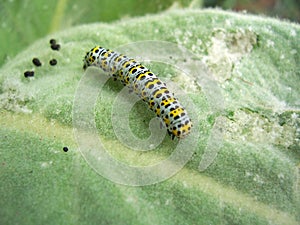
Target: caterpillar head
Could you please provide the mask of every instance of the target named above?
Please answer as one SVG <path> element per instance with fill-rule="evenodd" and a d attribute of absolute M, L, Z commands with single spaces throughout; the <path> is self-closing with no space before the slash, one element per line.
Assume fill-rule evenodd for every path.
<path fill-rule="evenodd" d="M 84 61 L 83 69 L 87 69 L 87 67 L 88 67 L 94 64 L 94 63 L 99 56 L 100 50 L 101 47 L 97 46 L 95 47 L 88 52 L 86 54 L 83 61 Z"/>

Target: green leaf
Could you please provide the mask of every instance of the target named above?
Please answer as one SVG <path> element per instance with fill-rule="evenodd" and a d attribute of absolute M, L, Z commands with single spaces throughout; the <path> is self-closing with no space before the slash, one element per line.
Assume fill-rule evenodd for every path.
<path fill-rule="evenodd" d="M 3 224 L 188 224 L 298 224 L 300 206 L 299 182 L 300 148 L 299 139 L 300 109 L 299 105 L 300 93 L 299 41 L 300 29 L 299 25 L 273 19 L 214 10 L 171 10 L 160 14 L 119 21 L 110 24 L 98 23 L 76 26 L 40 39 L 3 65 L 0 71 L 0 105 L 1 109 L 0 148 L 0 217 Z M 75 92 L 84 73 L 82 68 L 84 54 L 97 44 L 114 50 L 125 44 L 148 40 L 155 40 L 175 43 L 193 52 L 193 59 L 180 58 L 176 55 L 170 55 L 173 65 L 144 62 L 148 67 L 168 84 L 173 82 L 183 89 L 194 105 L 195 126 L 193 132 L 199 135 L 199 140 L 186 139 L 197 142 L 197 149 L 188 164 L 173 177 L 163 182 L 147 186 L 133 187 L 114 183 L 95 172 L 83 158 L 73 134 L 72 114 Z M 95 107 L 95 122 L 101 138 L 111 156 L 130 165 L 145 166 L 157 163 L 169 156 L 178 143 L 167 136 L 158 148 L 150 152 L 131 151 L 120 143 L 115 135 L 111 118 L 114 100 L 123 87 L 110 79 L 102 89 Z M 154 115 L 148 110 L 146 105 L 139 102 L 132 109 L 129 120 L 133 133 L 143 138 L 149 135 L 148 122 Z M 190 64 L 195 65 L 200 62 L 206 65 L 214 85 L 211 93 L 200 81 L 203 77 L 185 75 L 173 66 Z M 198 169 L 202 159 L 214 149 L 214 143 L 219 148 L 215 158 L 203 171 Z M 53 37 L 61 46 L 60 52 L 51 50 L 49 41 Z M 213 135 L 217 131 L 222 134 L 222 146 L 214 142 Z M 42 62 L 42 67 L 35 67 L 30 60 L 37 56 Z M 25 78 L 23 73 L 27 70 L 35 70 L 34 78 Z M 53 57 L 59 63 L 55 66 L 50 66 L 49 61 Z M 141 55 L 148 49 L 140 49 Z M 70 151 L 63 152 L 65 145 Z M 130 51 L 125 48 L 124 55 Z M 211 149 L 206 149 L 209 142 Z"/>

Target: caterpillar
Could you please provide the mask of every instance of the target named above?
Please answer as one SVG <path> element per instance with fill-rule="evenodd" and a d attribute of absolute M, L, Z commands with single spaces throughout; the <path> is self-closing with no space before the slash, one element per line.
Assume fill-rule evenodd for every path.
<path fill-rule="evenodd" d="M 169 134 L 173 140 L 175 137 L 182 139 L 190 133 L 192 127 L 192 123 L 185 109 L 168 89 L 165 83 L 160 80 L 147 68 L 136 61 L 124 55 L 102 47 L 96 46 L 86 53 L 84 60 L 83 70 L 90 66 L 95 66 L 100 68 L 114 78 L 114 80 L 119 80 L 123 85 L 128 87 L 130 92 L 135 92 L 139 98 L 148 103 L 150 109 L 155 112 L 165 125 Z"/>

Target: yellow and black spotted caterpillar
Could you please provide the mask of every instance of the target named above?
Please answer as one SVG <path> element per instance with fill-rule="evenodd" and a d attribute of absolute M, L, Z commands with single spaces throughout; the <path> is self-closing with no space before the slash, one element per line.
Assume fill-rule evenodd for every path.
<path fill-rule="evenodd" d="M 192 125 L 191 121 L 186 111 L 183 107 L 170 91 L 167 89 L 166 84 L 159 80 L 151 71 L 134 60 L 122 54 L 97 46 L 86 53 L 84 60 L 84 64 L 83 68 L 85 69 L 90 66 L 100 67 L 105 72 L 106 72 L 116 80 L 120 80 L 122 84 L 128 87 L 130 91 L 135 92 L 143 101 L 147 102 L 151 110 L 155 112 L 158 117 L 160 117 L 166 126 L 168 132 L 174 140 L 174 137 L 183 138 L 190 133 Z"/>

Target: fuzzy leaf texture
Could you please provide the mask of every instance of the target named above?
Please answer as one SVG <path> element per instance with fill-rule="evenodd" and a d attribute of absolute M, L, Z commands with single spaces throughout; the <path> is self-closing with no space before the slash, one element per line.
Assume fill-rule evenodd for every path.
<path fill-rule="evenodd" d="M 0 224 L 300 224 L 300 188 L 300 72 L 299 56 L 300 26 L 286 21 L 217 10 L 198 10 L 186 9 L 168 11 L 160 14 L 128 19 L 108 24 L 98 23 L 76 26 L 40 39 L 5 63 L 0 70 L 0 211 Z M 169 179 L 152 185 L 137 187 L 128 186 L 114 183 L 95 172 L 83 158 L 73 135 L 72 113 L 76 89 L 84 73 L 82 60 L 86 52 L 98 44 L 112 50 L 125 44 L 149 40 L 164 41 L 174 43 L 189 49 L 207 68 L 219 91 L 225 109 L 217 111 L 211 109 L 215 103 L 210 101 L 197 77 L 186 77 L 170 66 L 145 62 L 149 68 L 167 83 L 172 81 L 185 91 L 196 107 L 196 117 L 200 118 L 194 132 L 199 132 L 199 141 L 195 152 L 185 167 Z M 95 105 L 95 122 L 100 135 L 113 157 L 132 165 L 145 166 L 158 162 L 168 156 L 177 142 L 166 137 L 157 150 L 148 152 L 131 151 L 119 143 L 112 126 L 111 113 L 114 99 L 123 86 L 109 79 Z M 223 143 L 212 163 L 201 172 L 199 165 L 215 123 L 219 117 L 223 117 L 220 127 L 223 133 Z M 148 123 L 154 114 L 140 101 L 133 108 L 129 116 L 129 122 L 133 133 L 142 138 L 149 136 Z M 53 37 L 62 46 L 59 51 L 52 51 L 48 42 Z M 24 78 L 25 70 L 35 70 L 34 78 Z M 42 67 L 35 67 L 32 63 L 33 57 L 38 57 L 42 63 Z M 58 64 L 52 67 L 48 61 L 54 57 Z M 176 55 L 169 55 L 176 65 Z M 69 152 L 62 151 L 67 145 Z"/>

